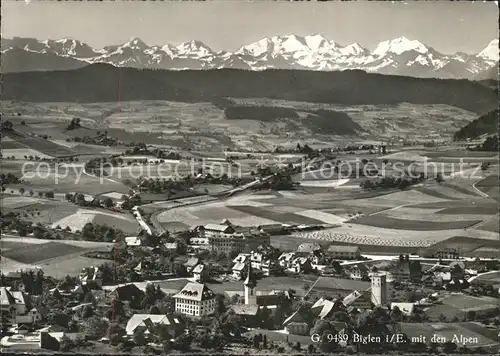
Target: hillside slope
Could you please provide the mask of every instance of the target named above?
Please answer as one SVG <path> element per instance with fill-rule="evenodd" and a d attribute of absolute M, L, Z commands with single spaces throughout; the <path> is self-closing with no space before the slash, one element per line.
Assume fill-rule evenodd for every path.
<path fill-rule="evenodd" d="M 454 138 L 456 140 L 473 139 L 479 136 L 486 134 L 498 134 L 499 128 L 499 109 L 490 112 L 486 114 L 481 116 L 468 124 L 455 133 Z"/>
<path fill-rule="evenodd" d="M 15 72 L 23 71 L 25 68 L 29 68 L 33 71 L 42 71 L 61 70 L 61 68 L 70 69 L 74 69 L 81 68 L 87 65 L 87 63 L 76 59 L 58 56 L 54 54 L 46 53 L 43 54 L 34 52 L 25 51 L 17 48 L 14 48 L 1 54 L 1 67 L 2 73 Z"/>
<path fill-rule="evenodd" d="M 478 83 L 465 80 L 451 80 L 429 79 L 371 74 L 361 71 L 324 72 L 285 70 L 268 70 L 256 72 L 230 69 L 199 71 L 179 71 L 143 70 L 128 68 L 119 68 L 103 64 L 97 64 L 71 71 L 9 73 L 4 75 L 3 90 L 3 99 L 37 102 L 94 102 L 144 100 L 166 100 L 186 102 L 202 102 L 224 97 L 257 98 L 265 98 L 322 103 L 331 103 L 351 105 L 372 104 L 395 104 L 405 102 L 417 104 L 446 104 L 482 114 L 496 108 L 497 96 L 488 88 Z"/>

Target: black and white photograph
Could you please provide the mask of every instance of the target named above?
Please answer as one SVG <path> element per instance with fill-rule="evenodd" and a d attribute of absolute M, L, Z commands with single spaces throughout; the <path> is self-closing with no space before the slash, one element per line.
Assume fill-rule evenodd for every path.
<path fill-rule="evenodd" d="M 95 1 L 1 0 L 0 261 L 1 322 L 0 351 L 7 355 L 214 355 L 500 355 L 499 116 L 499 1 Z"/>

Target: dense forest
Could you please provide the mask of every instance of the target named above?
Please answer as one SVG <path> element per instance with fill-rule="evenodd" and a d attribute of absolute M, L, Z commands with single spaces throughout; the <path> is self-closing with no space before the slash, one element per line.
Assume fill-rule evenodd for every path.
<path fill-rule="evenodd" d="M 454 138 L 456 140 L 474 139 L 479 136 L 486 134 L 498 134 L 499 128 L 499 110 L 497 109 L 489 112 L 472 121 L 455 133 Z"/>
<path fill-rule="evenodd" d="M 482 114 L 497 107 L 497 95 L 489 88 L 477 82 L 458 80 L 429 79 L 375 74 L 370 74 L 359 70 L 331 72 L 323 72 L 292 70 L 279 70 L 249 71 L 230 69 L 196 71 L 141 70 L 130 68 L 118 68 L 105 64 L 94 64 L 83 68 L 67 71 L 8 73 L 3 75 L 3 99 L 39 102 L 103 102 L 139 100 L 167 100 L 185 102 L 213 101 L 218 98 L 230 97 L 249 98 L 264 98 L 322 103 L 333 103 L 350 105 L 373 104 L 396 104 L 404 102 L 419 104 L 446 104 Z"/>

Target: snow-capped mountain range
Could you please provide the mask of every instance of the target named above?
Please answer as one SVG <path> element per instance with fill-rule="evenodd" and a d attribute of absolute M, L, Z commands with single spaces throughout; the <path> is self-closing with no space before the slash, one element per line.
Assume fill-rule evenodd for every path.
<path fill-rule="evenodd" d="M 137 37 L 122 44 L 107 46 L 101 49 L 96 49 L 80 41 L 72 39 L 46 40 L 23 38 L 2 39 L 2 72 L 42 70 L 67 69 L 78 68 L 91 63 L 107 63 L 116 66 L 142 68 L 171 69 L 175 70 L 192 69 L 234 68 L 252 70 L 262 70 L 270 68 L 324 71 L 356 69 L 385 74 L 393 74 L 423 77 L 458 78 L 477 78 L 492 72 L 492 68 L 498 65 L 499 55 L 499 39 L 492 40 L 483 50 L 476 54 L 457 53 L 453 54 L 443 54 L 418 41 L 402 37 L 380 42 L 373 52 L 355 43 L 343 46 L 318 34 L 301 37 L 296 35 L 276 36 L 263 39 L 241 47 L 234 52 L 214 51 L 202 42 L 194 40 L 175 46 L 170 44 L 149 46 Z"/>

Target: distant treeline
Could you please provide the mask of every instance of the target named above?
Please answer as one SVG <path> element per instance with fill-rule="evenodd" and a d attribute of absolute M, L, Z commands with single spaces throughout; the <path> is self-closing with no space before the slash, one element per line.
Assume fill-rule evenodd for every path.
<path fill-rule="evenodd" d="M 363 131 L 363 128 L 353 121 L 346 113 L 329 110 L 314 110 L 300 109 L 301 112 L 307 112 L 307 116 L 300 122 L 301 126 L 310 129 L 313 133 L 322 134 L 354 135 L 358 131 Z M 227 119 L 241 119 L 265 121 L 275 121 L 281 119 L 298 119 L 301 117 L 297 114 L 298 109 L 285 107 L 269 106 L 252 106 L 246 105 L 238 106 L 238 104 L 232 103 L 226 99 L 224 111 Z"/>
<path fill-rule="evenodd" d="M 224 110 L 226 118 L 229 119 L 245 119 L 252 120 L 269 121 L 273 121 L 279 119 L 288 118 L 297 119 L 300 117 L 293 108 L 276 107 L 266 106 L 239 106 L 235 107 L 229 107 Z"/>
<path fill-rule="evenodd" d="M 498 134 L 499 128 L 499 110 L 497 109 L 489 112 L 472 121 L 455 133 L 454 138 L 456 140 L 474 139 L 479 136 L 486 134 Z"/>
<path fill-rule="evenodd" d="M 283 100 L 354 105 L 398 104 L 404 102 L 418 104 L 446 104 L 482 114 L 497 107 L 497 95 L 489 88 L 479 83 L 465 80 L 451 80 L 383 75 L 363 72 L 358 70 L 352 71 L 324 72 L 293 70 L 277 70 L 249 71 L 232 69 L 171 71 L 119 68 L 104 64 L 94 64 L 83 68 L 69 71 L 4 73 L 2 99 L 7 100 L 16 100 L 36 102 L 104 102 L 142 100 L 168 100 L 182 102 L 205 102 L 224 97 L 253 98 L 266 98 Z"/>

